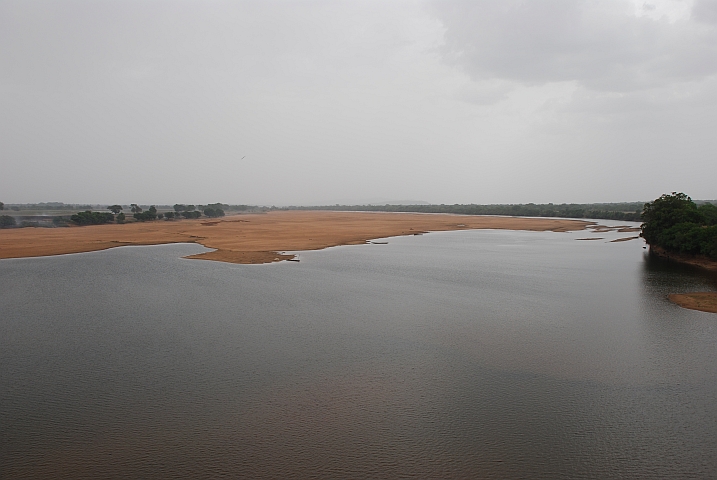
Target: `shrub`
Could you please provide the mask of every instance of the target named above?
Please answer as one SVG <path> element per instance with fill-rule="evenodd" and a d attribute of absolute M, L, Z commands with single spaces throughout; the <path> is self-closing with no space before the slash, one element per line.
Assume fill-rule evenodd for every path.
<path fill-rule="evenodd" d="M 14 217 L 7 215 L 1 215 L 0 218 L 0 228 L 8 228 L 16 226 L 16 221 Z"/>

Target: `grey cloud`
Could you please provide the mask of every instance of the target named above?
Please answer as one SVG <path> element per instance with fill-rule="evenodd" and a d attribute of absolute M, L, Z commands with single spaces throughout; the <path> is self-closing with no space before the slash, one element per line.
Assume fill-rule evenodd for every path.
<path fill-rule="evenodd" d="M 715 24 L 717 23 L 717 1 L 713 0 L 696 0 L 692 12 L 692 18 L 697 21 L 700 22 Z"/>
<path fill-rule="evenodd" d="M 607 91 L 626 91 L 657 87 L 673 81 L 693 80 L 717 73 L 717 30 L 714 26 L 686 19 L 673 22 L 636 16 L 633 7 L 628 2 L 612 0 L 548 0 L 537 2 L 514 0 L 494 1 L 488 0 L 472 1 L 435 2 L 432 7 L 446 28 L 444 54 L 448 63 L 461 67 L 475 79 L 506 79 L 529 84 L 568 81 L 575 81 L 592 89 Z M 715 3 L 703 1 L 696 4 L 694 16 L 706 21 L 712 18 Z"/>

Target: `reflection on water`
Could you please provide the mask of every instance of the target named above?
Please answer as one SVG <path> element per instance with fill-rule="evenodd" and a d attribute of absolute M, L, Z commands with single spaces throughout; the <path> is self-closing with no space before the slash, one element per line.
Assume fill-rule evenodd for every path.
<path fill-rule="evenodd" d="M 714 478 L 717 474 L 717 315 L 680 309 L 665 298 L 669 292 L 716 289 L 714 277 L 645 256 L 641 242 L 606 243 L 624 234 L 600 234 L 606 241 L 575 242 L 587 234 L 480 231 L 444 233 L 389 239 L 389 244 L 343 247 L 300 254 L 301 263 L 247 266 L 185 260 L 178 257 L 203 250 L 195 245 L 120 248 L 109 251 L 59 257 L 0 261 L 0 478 L 108 478 L 117 477 L 396 478 Z"/>

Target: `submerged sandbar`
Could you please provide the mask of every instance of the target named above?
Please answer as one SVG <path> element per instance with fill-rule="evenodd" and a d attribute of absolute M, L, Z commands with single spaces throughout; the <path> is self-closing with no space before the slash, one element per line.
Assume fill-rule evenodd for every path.
<path fill-rule="evenodd" d="M 225 217 L 220 220 L 192 220 L 144 222 L 61 228 L 24 228 L 4 230 L 0 233 L 0 258 L 21 258 L 96 251 L 119 246 L 179 243 L 198 243 L 215 251 L 190 256 L 190 258 L 245 264 L 268 263 L 294 258 L 278 252 L 321 249 L 341 245 L 363 244 L 373 239 L 438 231 L 481 229 L 497 229 L 564 232 L 584 229 L 593 222 L 563 219 L 404 213 L 309 211 L 280 211 L 264 214 L 250 214 Z"/>

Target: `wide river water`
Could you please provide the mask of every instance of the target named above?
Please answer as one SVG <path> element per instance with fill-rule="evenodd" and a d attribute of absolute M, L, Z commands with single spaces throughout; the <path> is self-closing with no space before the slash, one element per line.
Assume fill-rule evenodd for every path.
<path fill-rule="evenodd" d="M 125 247 L 100 252 L 29 259 L 0 260 L 0 478 L 529 478 L 533 479 L 628 478 L 717 478 L 717 315 L 682 309 L 666 300 L 667 293 L 716 289 L 717 281 L 705 273 L 649 258 L 641 240 L 613 243 L 607 241 L 634 233 L 463 231 L 386 239 L 390 242 L 299 253 L 300 263 L 239 265 L 179 258 L 207 250 L 197 245 Z M 580 241 L 575 239 L 599 236 L 604 240 Z"/>

